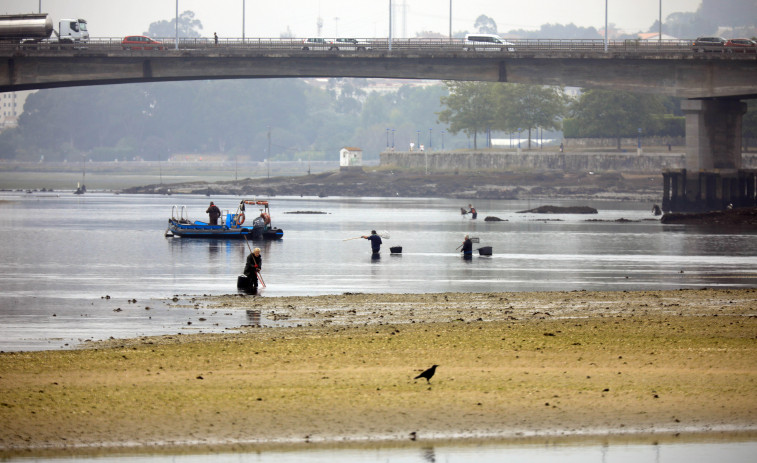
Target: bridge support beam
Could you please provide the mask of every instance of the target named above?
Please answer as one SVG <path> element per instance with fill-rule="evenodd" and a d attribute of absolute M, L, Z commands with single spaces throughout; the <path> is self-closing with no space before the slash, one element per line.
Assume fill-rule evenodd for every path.
<path fill-rule="evenodd" d="M 683 100 L 680 105 L 685 117 L 686 145 L 687 152 L 686 164 L 688 171 L 697 171 L 715 169 L 737 169 L 741 167 L 742 145 L 741 141 L 742 125 L 742 117 L 747 111 L 746 103 L 736 100 Z"/>
<path fill-rule="evenodd" d="M 685 100 L 681 102 L 681 108 L 685 116 L 686 144 L 686 169 L 678 171 L 667 171 L 663 173 L 664 183 L 663 211 L 687 212 L 723 209 L 729 205 L 745 207 L 755 205 L 755 196 L 754 192 L 755 176 L 754 171 L 741 169 L 742 161 L 742 118 L 747 109 L 747 104 L 736 99 L 715 99 L 711 100 Z"/>

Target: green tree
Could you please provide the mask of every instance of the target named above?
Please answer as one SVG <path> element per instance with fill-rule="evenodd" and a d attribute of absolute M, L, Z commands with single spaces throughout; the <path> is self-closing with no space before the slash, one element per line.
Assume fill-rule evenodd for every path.
<path fill-rule="evenodd" d="M 523 129 L 528 131 L 528 149 L 531 149 L 531 133 L 533 129 L 541 128 L 549 130 L 559 130 L 561 125 L 561 119 L 564 115 L 566 108 L 566 98 L 562 88 L 545 86 L 518 84 L 499 84 L 494 87 L 496 95 L 497 107 L 497 122 L 496 129 L 512 132 Z"/>
<path fill-rule="evenodd" d="M 495 126 L 497 109 L 496 96 L 494 89 L 495 84 L 486 82 L 450 81 L 444 81 L 449 91 L 449 95 L 441 97 L 441 103 L 447 108 L 437 113 L 439 122 L 449 124 L 449 132 L 455 134 L 461 131 L 474 138 L 474 149 L 477 149 L 477 132 L 484 132 L 489 128 Z"/>
<path fill-rule="evenodd" d="M 603 134 L 617 139 L 617 149 L 621 150 L 621 138 L 632 136 L 637 133 L 639 128 L 646 130 L 652 129 L 660 122 L 655 116 L 664 113 L 665 109 L 659 98 L 652 95 L 639 95 L 620 91 L 598 90 L 587 90 L 574 104 L 572 110 L 577 123 L 581 127 L 580 131 Z"/>
<path fill-rule="evenodd" d="M 195 38 L 201 37 L 200 31 L 203 27 L 201 21 L 195 18 L 195 13 L 189 10 L 180 14 L 178 18 L 178 37 Z M 169 20 L 163 20 L 151 23 L 148 29 L 149 30 L 143 34 L 152 37 L 174 37 L 176 34 L 176 17 Z"/>
<path fill-rule="evenodd" d="M 480 33 L 484 34 L 497 34 L 497 26 L 495 20 L 487 16 L 482 14 L 476 20 L 474 24 L 474 28 Z"/>

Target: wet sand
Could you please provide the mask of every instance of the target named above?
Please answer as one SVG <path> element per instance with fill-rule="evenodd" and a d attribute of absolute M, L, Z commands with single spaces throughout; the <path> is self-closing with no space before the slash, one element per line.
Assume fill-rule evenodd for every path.
<path fill-rule="evenodd" d="M 233 295 L 198 299 L 201 306 L 220 311 L 248 310 L 250 324 L 237 332 L 165 336 L 91 343 L 72 351 L 0 353 L 0 455 L 27 455 L 43 451 L 81 452 L 89 448 L 174 448 L 314 442 L 399 441 L 457 438 L 516 438 L 532 436 L 564 436 L 652 434 L 666 435 L 747 430 L 757 435 L 757 290 L 701 290 L 676 291 L 401 294 L 356 294 L 333 296 L 275 298 Z M 412 379 L 431 364 L 440 365 L 431 381 Z"/>

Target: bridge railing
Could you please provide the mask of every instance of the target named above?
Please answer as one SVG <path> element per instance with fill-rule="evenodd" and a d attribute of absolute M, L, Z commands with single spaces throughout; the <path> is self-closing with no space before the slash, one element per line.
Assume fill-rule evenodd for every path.
<path fill-rule="evenodd" d="M 302 38 L 219 38 L 217 43 L 213 38 L 179 38 L 178 45 L 179 50 L 243 50 L 304 51 L 305 45 Z M 490 45 L 485 45 L 486 51 L 479 50 L 475 53 L 502 53 L 516 56 L 523 53 L 569 53 L 573 52 L 604 53 L 606 43 L 600 39 L 504 39 L 515 51 L 506 51 L 491 50 Z M 666 53 L 695 54 L 690 40 L 615 40 L 607 42 L 607 51 L 613 53 Z M 0 49 L 58 50 L 87 48 L 91 49 L 120 50 L 124 48 L 121 43 L 122 37 L 93 38 L 86 44 L 62 44 L 52 41 L 47 41 L 32 43 L 20 43 L 0 42 Z M 449 39 L 403 38 L 391 40 L 391 50 L 415 50 L 449 52 L 464 51 L 468 46 L 463 39 L 457 38 Z M 357 38 L 358 45 L 332 44 L 307 44 L 308 52 L 334 52 L 337 47 L 342 51 L 352 51 L 366 53 L 374 51 L 389 51 L 390 44 L 387 38 Z M 176 49 L 176 39 L 171 37 L 157 38 L 167 50 Z M 147 50 L 155 53 L 161 50 Z"/>

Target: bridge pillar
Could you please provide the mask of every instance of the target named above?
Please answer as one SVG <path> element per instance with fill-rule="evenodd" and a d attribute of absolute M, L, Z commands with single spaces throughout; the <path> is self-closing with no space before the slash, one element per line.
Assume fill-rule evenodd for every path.
<path fill-rule="evenodd" d="M 686 169 L 692 172 L 715 169 L 737 169 L 741 168 L 742 146 L 741 138 L 742 128 L 742 116 L 746 113 L 747 107 L 746 103 L 736 100 L 683 100 L 680 105 L 685 117 L 686 147 Z"/>

